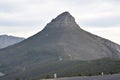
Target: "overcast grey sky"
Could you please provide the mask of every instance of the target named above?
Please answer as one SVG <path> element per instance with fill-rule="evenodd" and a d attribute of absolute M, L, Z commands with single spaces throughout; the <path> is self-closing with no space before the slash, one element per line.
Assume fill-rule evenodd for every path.
<path fill-rule="evenodd" d="M 65 11 L 68 11 L 75 17 L 76 21 L 80 26 L 82 28 L 93 33 L 103 37 L 111 40 L 120 44 L 120 4 L 120 0 L 0 0 L 0 34 L 5 34 L 18 36 L 23 37 L 28 37 L 38 32 L 48 23 L 54 18 L 61 13 Z"/>

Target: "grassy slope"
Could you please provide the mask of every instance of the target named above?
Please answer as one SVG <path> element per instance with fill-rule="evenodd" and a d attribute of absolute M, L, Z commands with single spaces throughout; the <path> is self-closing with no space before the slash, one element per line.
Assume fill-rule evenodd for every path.
<path fill-rule="evenodd" d="M 119 73 L 120 71 L 120 60 L 110 59 L 99 59 L 101 60 L 87 61 L 65 61 L 57 62 L 59 61 L 54 62 L 50 62 L 45 64 L 41 64 L 38 66 L 30 67 L 27 69 L 26 70 L 26 71 L 21 72 L 21 71 L 11 75 L 14 77 L 14 80 L 16 76 L 16 78 L 20 78 L 20 80 L 33 80 L 33 79 L 35 80 L 43 78 L 52 78 L 54 73 L 57 73 L 57 76 L 60 77 L 65 77 L 80 76 L 84 76 L 99 75 L 102 73 L 100 72 L 104 72 L 104 74 L 106 74 Z M 8 79 L 4 79 L 2 80 L 6 80 Z"/>

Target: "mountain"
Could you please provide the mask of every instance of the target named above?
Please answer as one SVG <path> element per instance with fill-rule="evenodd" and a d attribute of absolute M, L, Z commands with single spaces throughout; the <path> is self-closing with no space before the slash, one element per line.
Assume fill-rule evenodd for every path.
<path fill-rule="evenodd" d="M 0 35 L 0 48 L 4 48 L 9 46 L 15 44 L 24 40 L 24 38 L 17 37 L 5 35 Z"/>
<path fill-rule="evenodd" d="M 45 28 L 40 32 L 19 43 L 0 50 L 0 72 L 6 75 L 0 78 L 0 80 L 14 80 L 20 78 L 18 79 L 25 80 L 30 80 L 34 79 L 39 80 L 39 78 L 44 78 L 49 75 L 52 76 L 55 72 L 59 77 L 68 76 L 74 76 L 80 73 L 85 73 L 94 74 L 99 73 L 103 71 L 107 73 L 112 72 L 119 72 L 120 64 L 119 65 L 120 61 L 119 62 L 120 56 L 120 45 L 119 45 L 108 40 L 97 36 L 86 31 L 79 27 L 79 26 L 75 21 L 74 17 L 68 12 L 64 12 L 58 16 L 45 26 Z M 97 70 L 92 70 L 95 69 Z"/>

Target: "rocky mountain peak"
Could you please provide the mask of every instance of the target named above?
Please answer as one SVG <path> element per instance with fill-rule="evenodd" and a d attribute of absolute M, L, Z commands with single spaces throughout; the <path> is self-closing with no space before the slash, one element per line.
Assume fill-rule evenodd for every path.
<path fill-rule="evenodd" d="M 73 16 L 68 12 L 63 12 L 63 13 L 59 15 L 54 19 L 53 18 L 52 22 L 59 23 L 67 23 L 65 24 L 71 23 L 75 23 L 75 20 Z"/>
<path fill-rule="evenodd" d="M 68 12 L 64 12 L 59 15 L 54 19 L 52 19 L 52 21 L 45 26 L 45 30 L 46 28 L 48 32 L 50 30 L 51 32 L 51 29 L 55 31 L 57 30 L 55 30 L 56 28 L 60 30 L 61 27 L 62 30 L 66 28 L 66 29 L 73 30 L 79 30 L 80 28 L 75 21 L 75 18 Z"/>

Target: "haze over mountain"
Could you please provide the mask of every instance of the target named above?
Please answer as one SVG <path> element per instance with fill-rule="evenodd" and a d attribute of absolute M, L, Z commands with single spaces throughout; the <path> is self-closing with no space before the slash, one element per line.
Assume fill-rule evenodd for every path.
<path fill-rule="evenodd" d="M 0 48 L 4 48 L 9 46 L 15 44 L 24 40 L 24 38 L 17 37 L 5 35 L 0 35 Z"/>
<path fill-rule="evenodd" d="M 0 79 L 7 80 L 11 79 L 12 80 L 18 77 L 22 79 L 23 80 L 28 80 L 36 78 L 42 78 L 46 76 L 47 74 L 52 73 L 58 72 L 59 76 L 63 76 L 62 72 L 65 73 L 65 70 L 67 75 L 70 74 L 71 69 L 73 69 L 73 65 L 77 65 L 82 62 L 78 62 L 80 61 L 89 61 L 93 60 L 106 58 L 115 59 L 120 59 L 120 46 L 117 44 L 110 41 L 97 36 L 85 31 L 79 27 L 75 21 L 74 17 L 71 16 L 69 12 L 64 12 L 58 16 L 45 26 L 45 28 L 40 32 L 17 44 L 14 45 L 0 50 L 0 71 L 7 75 L 8 76 L 4 76 Z M 111 71 L 111 69 L 109 69 L 109 66 L 106 67 L 102 64 L 102 67 L 99 71 L 105 67 L 104 69 L 104 70 L 109 71 Z M 63 66 L 67 66 L 68 67 L 67 65 L 72 68 L 64 69 L 63 70 Z M 114 61 L 113 63 L 109 63 L 109 65 L 115 66 Z M 92 64 L 90 65 L 97 63 L 95 62 L 89 64 Z M 87 65 L 88 67 L 88 62 Z M 115 68 L 117 67 L 112 67 Z"/>

